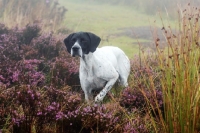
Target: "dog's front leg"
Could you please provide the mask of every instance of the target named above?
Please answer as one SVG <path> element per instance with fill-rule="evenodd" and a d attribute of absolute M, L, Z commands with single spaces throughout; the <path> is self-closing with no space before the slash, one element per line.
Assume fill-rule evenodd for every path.
<path fill-rule="evenodd" d="M 117 80 L 119 76 L 117 73 L 117 76 L 114 78 L 108 81 L 106 85 L 105 86 L 95 98 L 95 102 L 97 103 L 101 102 L 108 92 L 109 90 L 110 92 L 110 90 Z"/>

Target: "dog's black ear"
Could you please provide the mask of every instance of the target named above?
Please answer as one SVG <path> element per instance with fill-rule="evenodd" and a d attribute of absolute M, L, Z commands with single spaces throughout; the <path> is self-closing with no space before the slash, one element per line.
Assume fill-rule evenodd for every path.
<path fill-rule="evenodd" d="M 94 52 L 98 46 L 101 40 L 101 38 L 94 34 L 89 32 L 86 32 L 88 35 L 90 39 L 90 43 L 91 41 L 90 46 L 90 52 Z"/>
<path fill-rule="evenodd" d="M 73 43 L 71 41 L 72 36 L 76 33 L 73 33 L 71 34 L 66 38 L 65 37 L 64 42 L 68 52 L 70 53 L 71 51 L 71 47 L 72 49 Z"/>

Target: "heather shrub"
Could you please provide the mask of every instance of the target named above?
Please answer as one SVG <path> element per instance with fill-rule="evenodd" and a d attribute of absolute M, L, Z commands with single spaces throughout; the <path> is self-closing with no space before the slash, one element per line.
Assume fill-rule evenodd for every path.
<path fill-rule="evenodd" d="M 96 105 L 92 106 L 85 106 L 78 108 L 77 109 L 67 113 L 67 114 L 65 117 L 67 118 L 62 121 L 65 126 L 63 126 L 64 130 L 68 132 L 75 132 L 73 133 L 80 132 L 106 132 L 117 131 L 117 127 L 115 130 L 115 126 L 119 123 L 119 118 L 121 118 L 116 115 L 117 110 L 109 110 L 104 106 L 99 106 Z"/>
<path fill-rule="evenodd" d="M 144 119 L 135 112 L 129 113 L 130 117 L 132 113 L 131 122 L 126 116 L 126 115 L 117 104 L 107 104 L 100 106 L 95 105 L 91 106 L 92 105 L 83 104 L 80 94 L 81 93 L 73 92 L 67 86 L 58 90 L 53 87 L 42 87 L 44 88 L 29 86 L 31 85 L 22 85 L 9 88 L 4 87 L 6 86 L 1 86 L 0 91 L 0 107 L 1 105 L 0 112 L 1 112 L 0 119 L 0 128 L 4 131 L 13 131 L 17 133 L 34 131 L 35 132 L 56 132 L 54 131 L 63 132 L 123 132 L 130 132 L 134 131 L 135 133 L 139 132 L 143 133 L 147 133 L 151 128 L 144 125 L 151 122 Z"/>
<path fill-rule="evenodd" d="M 39 36 L 40 34 L 41 29 L 39 25 L 35 24 L 32 25 L 28 24 L 27 24 L 25 28 L 21 29 L 16 32 L 15 30 L 13 33 L 14 34 L 16 34 L 18 41 L 19 39 L 18 44 L 21 44 L 30 45 L 30 44 L 32 40 L 33 39 Z M 17 26 L 16 28 L 18 28 Z"/>
<path fill-rule="evenodd" d="M 68 112 L 68 115 L 65 117 L 67 118 L 60 122 L 62 122 L 64 130 L 68 132 L 101 132 L 122 132 L 133 133 L 131 132 L 138 133 L 147 133 L 151 131 L 151 125 L 150 120 L 142 117 L 138 111 L 126 112 L 123 111 L 123 108 L 116 103 L 110 103 L 99 106 L 95 105 L 92 106 L 84 105 L 77 109 L 71 112 Z M 129 117 L 126 116 L 128 115 Z"/>
<path fill-rule="evenodd" d="M 151 127 L 150 122 L 149 120 L 145 120 L 143 117 L 138 115 L 139 116 L 131 116 L 135 118 L 131 120 L 127 119 L 126 118 L 126 123 L 124 124 L 122 130 L 123 128 L 122 132 L 133 133 L 148 133 L 152 131 Z"/>
<path fill-rule="evenodd" d="M 133 81 L 134 79 L 134 84 L 130 84 L 130 87 L 124 89 L 121 94 L 120 99 L 120 105 L 126 108 L 130 111 L 134 109 L 139 109 L 144 112 L 147 111 L 147 112 L 150 110 L 146 110 L 150 103 L 151 105 L 153 110 L 157 108 L 163 108 L 163 104 L 162 91 L 159 78 L 160 78 L 160 71 L 158 68 L 158 63 L 153 53 L 149 53 L 142 56 L 145 58 L 140 58 L 139 56 L 135 56 L 131 61 L 131 73 L 130 77 Z"/>
<path fill-rule="evenodd" d="M 62 53 L 61 53 L 59 58 L 56 58 L 54 64 L 52 64 L 51 72 L 48 74 L 48 78 L 52 77 L 51 78 L 50 80 L 51 84 L 57 85 L 57 87 L 65 85 L 69 85 L 73 87 L 74 89 L 79 88 L 80 90 L 80 85 L 78 73 L 79 67 L 77 60 L 75 60 L 69 57 L 67 57 L 65 56 L 69 53 L 64 52 Z"/>
<path fill-rule="evenodd" d="M 36 24 L 32 25 L 28 25 L 24 28 L 20 29 L 18 27 L 8 30 L 3 30 L 8 28 L 3 25 L 0 27 L 2 32 L 0 36 L 1 41 L 0 42 L 0 48 L 3 52 L 0 52 L 1 59 L 0 60 L 1 64 L 0 65 L 0 75 L 1 79 L 0 82 L 9 86 L 13 86 L 19 84 L 27 84 L 37 86 L 43 86 L 46 84 L 50 84 L 53 86 L 57 86 L 59 87 L 67 85 L 68 83 L 72 83 L 69 85 L 75 85 L 79 84 L 79 80 L 77 75 L 78 69 L 77 61 L 71 58 L 69 58 L 67 52 L 65 52 L 65 48 L 61 41 L 51 34 L 45 34 L 40 32 L 41 30 L 40 26 Z M 73 74 L 74 75 L 71 82 L 69 77 Z"/>
<path fill-rule="evenodd" d="M 128 88 L 123 92 L 124 96 L 121 97 L 121 106 L 117 105 L 116 107 L 109 105 L 93 106 L 84 104 L 82 96 L 82 92 L 73 92 L 74 88 L 80 88 L 80 85 L 78 77 L 78 63 L 76 59 L 70 57 L 61 41 L 51 33 L 50 34 L 40 33 L 41 29 L 39 25 L 36 24 L 32 25 L 28 25 L 24 28 L 21 29 L 17 27 L 8 30 L 4 30 L 0 36 L 1 40 L 0 44 L 2 50 L 1 55 L 0 74 L 1 107 L 1 112 L 7 112 L 2 114 L 1 115 L 0 128 L 5 131 L 26 132 L 34 131 L 37 132 L 56 132 L 54 131 L 63 132 L 125 132 L 126 129 L 129 132 L 143 132 L 145 133 L 151 130 L 151 125 L 149 121 L 144 119 L 141 112 L 134 113 L 134 110 L 138 110 L 142 109 L 140 103 L 145 103 L 140 91 L 135 92 Z M 137 106 L 127 102 L 126 92 L 132 94 L 130 95 L 140 97 L 142 98 L 137 100 L 131 98 L 133 102 L 137 102 Z M 1 29 L 8 29 L 4 25 Z M 133 114 L 130 119 L 127 115 Z M 124 110 L 123 107 L 128 108 L 128 110 Z M 32 36 L 29 32 L 33 32 Z M 135 73 L 132 68 L 133 75 Z M 144 70 L 148 76 L 146 69 Z M 143 71 L 139 74 L 142 75 Z M 147 82 L 140 80 L 144 83 Z"/>
<path fill-rule="evenodd" d="M 1 109 L 0 120 L 0 128 L 3 132 L 7 131 L 12 132 L 12 131 L 17 132 L 53 132 L 57 131 L 70 132 L 91 132 L 95 131 L 100 132 L 123 131 L 122 127 L 117 125 L 123 122 L 123 113 L 118 109 L 113 110 L 110 108 L 103 106 L 96 106 L 85 105 L 82 100 L 82 93 L 73 92 L 73 85 L 79 86 L 78 72 L 78 60 L 70 58 L 60 40 L 55 38 L 52 34 L 45 34 L 40 32 L 40 27 L 37 25 L 27 25 L 26 27 L 21 29 L 17 27 L 9 30 L 4 30 L 0 36 L 1 40 L 0 44 L 2 50 L 1 54 L 0 75 L 0 102 Z M 4 25 L 1 29 L 7 29 Z M 30 32 L 34 32 L 35 33 L 30 36 Z M 71 87 L 67 86 L 71 84 Z"/>
<path fill-rule="evenodd" d="M 55 124 L 58 120 L 63 118 L 66 116 L 63 112 L 65 111 L 67 113 L 72 111 L 79 107 L 81 103 L 80 94 L 69 91 L 69 87 L 61 88 L 63 89 L 57 90 L 52 87 L 39 88 L 30 86 L 31 85 L 24 85 L 20 86 L 16 86 L 11 88 L 8 88 L 1 86 L 0 92 L 1 91 L 0 99 L 1 103 L 0 102 L 1 110 L 1 123 L 0 128 L 2 129 L 13 130 L 16 132 L 30 132 L 34 126 L 36 132 L 42 132 L 43 129 L 46 125 L 51 124 Z"/>
<path fill-rule="evenodd" d="M 3 34 L 8 32 L 8 31 L 7 27 L 3 24 L 0 24 L 0 34 Z"/>
<path fill-rule="evenodd" d="M 121 94 L 120 104 L 121 106 L 126 108 L 131 111 L 131 110 L 138 109 L 139 109 L 144 112 L 149 110 L 144 110 L 146 109 L 148 105 L 147 100 L 147 98 L 154 109 L 158 108 L 157 107 L 156 103 L 157 102 L 158 102 L 159 108 L 162 109 L 163 109 L 163 105 L 162 92 L 161 90 L 156 90 L 156 92 L 155 97 L 154 97 L 151 91 L 147 90 L 141 90 L 129 88 L 125 88 Z M 157 101 L 154 101 L 156 100 L 153 98 L 156 98 Z"/>

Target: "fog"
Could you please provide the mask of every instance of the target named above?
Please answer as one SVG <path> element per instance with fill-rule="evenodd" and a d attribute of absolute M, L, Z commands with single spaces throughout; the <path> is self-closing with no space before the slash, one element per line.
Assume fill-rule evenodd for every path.
<path fill-rule="evenodd" d="M 137 46 L 139 41 L 143 46 L 147 46 L 154 50 L 153 41 L 154 36 L 158 36 L 161 40 L 165 38 L 163 38 L 161 29 L 163 25 L 167 26 L 171 25 L 172 29 L 176 29 L 178 26 L 176 22 L 182 14 L 185 9 L 191 12 L 195 11 L 195 7 L 199 7 L 200 1 L 196 0 L 190 0 L 192 1 L 184 0 L 116 0 L 49 0 L 36 0 L 32 1 L 26 0 L 0 0 L 0 22 L 5 24 L 9 27 L 14 27 L 16 26 L 23 27 L 28 24 L 33 23 L 40 23 L 43 30 L 48 32 L 52 31 L 56 34 L 62 34 L 67 35 L 72 32 L 85 31 L 93 32 L 101 37 L 101 46 L 108 45 L 112 45 L 119 46 L 128 53 L 132 54 L 133 52 L 138 50 Z"/>
<path fill-rule="evenodd" d="M 69 28 L 73 31 L 88 31 L 93 32 L 101 36 L 102 40 L 102 45 L 116 45 L 120 47 L 124 47 L 129 48 L 133 51 L 130 46 L 134 46 L 138 44 L 138 40 L 142 45 L 154 48 L 152 41 L 154 35 L 155 29 L 157 36 L 164 40 L 161 29 L 163 26 L 163 22 L 166 26 L 170 25 L 174 29 L 178 26 L 176 22 L 178 19 L 178 11 L 186 9 L 191 9 L 196 6 L 200 5 L 200 2 L 196 0 L 191 1 L 183 0 L 148 0 L 109 0 L 111 1 L 103 0 L 77 0 L 73 1 L 67 0 L 69 1 L 59 1 L 69 10 L 66 14 L 66 19 L 65 23 L 67 28 Z"/>

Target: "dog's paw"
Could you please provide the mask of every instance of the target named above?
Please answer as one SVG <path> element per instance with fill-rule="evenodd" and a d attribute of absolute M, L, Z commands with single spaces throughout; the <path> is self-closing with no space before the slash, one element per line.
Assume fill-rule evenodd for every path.
<path fill-rule="evenodd" d="M 98 94 L 95 98 L 95 103 L 99 103 L 102 102 L 104 97 L 102 97 L 102 96 Z"/>

